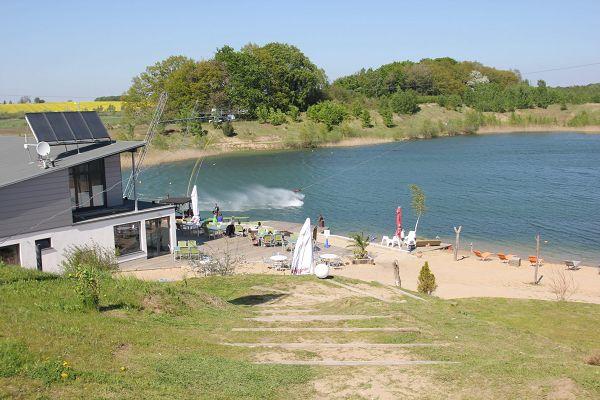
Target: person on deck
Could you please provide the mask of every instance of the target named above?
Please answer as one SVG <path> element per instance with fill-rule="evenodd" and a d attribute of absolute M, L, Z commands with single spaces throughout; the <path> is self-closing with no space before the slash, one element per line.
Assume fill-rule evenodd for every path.
<path fill-rule="evenodd" d="M 220 211 L 219 207 L 217 203 L 215 203 L 215 206 L 213 210 L 213 214 L 216 216 L 218 216 L 220 212 Z"/>
<path fill-rule="evenodd" d="M 221 213 L 219 212 L 217 215 L 217 221 L 219 222 L 223 222 L 223 217 Z"/>
<path fill-rule="evenodd" d="M 323 218 L 322 214 L 319 214 L 318 220 L 318 224 L 317 224 L 319 228 L 323 228 L 325 227 L 324 216 Z"/>
<path fill-rule="evenodd" d="M 226 233 L 226 236 L 230 237 L 230 238 L 235 236 L 235 226 L 234 221 L 235 220 L 231 219 L 230 223 L 227 225 L 225 235 Z"/>

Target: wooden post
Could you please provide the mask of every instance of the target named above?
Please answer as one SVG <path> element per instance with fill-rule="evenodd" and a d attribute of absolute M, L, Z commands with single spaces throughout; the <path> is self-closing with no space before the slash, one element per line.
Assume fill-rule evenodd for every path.
<path fill-rule="evenodd" d="M 395 260 L 393 264 L 394 266 L 394 270 L 395 284 L 397 287 L 401 287 L 401 280 L 399 272 L 399 265 L 397 260 Z"/>
<path fill-rule="evenodd" d="M 538 284 L 538 275 L 540 260 L 540 235 L 539 232 L 536 236 L 536 262 L 534 272 L 534 284 Z"/>
<path fill-rule="evenodd" d="M 457 227 L 459 228 L 455 227 L 454 226 L 454 230 L 456 235 L 454 251 L 454 261 L 458 261 L 458 257 L 459 241 L 460 240 L 459 238 L 462 227 L 462 226 Z"/>

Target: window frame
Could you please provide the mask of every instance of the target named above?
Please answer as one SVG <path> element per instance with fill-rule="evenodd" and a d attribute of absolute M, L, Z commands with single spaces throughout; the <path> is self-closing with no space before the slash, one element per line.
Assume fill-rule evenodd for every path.
<path fill-rule="evenodd" d="M 121 257 L 126 256 L 140 252 L 142 252 L 142 225 L 141 221 L 134 221 L 132 222 L 118 224 L 113 226 L 113 233 L 115 252 L 119 251 L 117 257 Z M 130 226 L 133 225 L 137 225 L 137 240 L 138 244 L 137 248 L 132 250 L 125 253 L 121 252 L 121 251 L 117 246 L 117 228 L 124 226 Z"/>
<path fill-rule="evenodd" d="M 73 204 L 73 198 L 70 198 L 72 210 L 79 210 L 83 211 L 107 207 L 107 198 L 106 177 L 105 162 L 104 157 L 84 163 L 79 164 L 69 168 L 69 192 L 71 197 L 71 189 L 75 189 L 75 204 Z M 103 205 L 94 205 L 83 207 L 79 206 L 79 198 L 78 193 L 79 181 L 79 177 L 85 174 L 79 173 L 75 174 L 75 171 L 82 166 L 85 165 L 87 168 L 86 176 L 88 185 L 88 190 L 87 192 L 91 199 L 93 198 L 92 183 L 90 176 L 90 164 L 94 163 L 99 162 L 100 166 L 100 173 L 102 185 L 102 197 Z M 94 204 L 94 199 L 90 201 Z M 71 186 L 71 182 L 73 182 L 73 186 Z"/>

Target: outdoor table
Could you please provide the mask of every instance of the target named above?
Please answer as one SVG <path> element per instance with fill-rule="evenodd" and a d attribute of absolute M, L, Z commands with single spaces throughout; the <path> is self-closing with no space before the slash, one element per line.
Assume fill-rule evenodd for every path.
<path fill-rule="evenodd" d="M 270 257 L 270 260 L 273 261 L 273 264 L 276 269 L 282 269 L 284 265 L 284 263 L 288 258 L 288 257 L 284 255 L 277 254 Z"/>

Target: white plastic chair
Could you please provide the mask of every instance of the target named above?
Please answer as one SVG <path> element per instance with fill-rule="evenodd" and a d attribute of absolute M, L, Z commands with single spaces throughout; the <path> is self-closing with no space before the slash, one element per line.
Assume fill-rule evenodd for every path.
<path fill-rule="evenodd" d="M 391 240 L 391 245 L 393 248 L 396 244 L 399 248 L 401 245 L 401 240 L 396 234 Z"/>
<path fill-rule="evenodd" d="M 409 231 L 409 232 L 404 241 L 404 243 L 407 247 L 416 246 L 416 235 L 415 231 Z"/>
<path fill-rule="evenodd" d="M 393 243 L 391 239 L 387 236 L 383 236 L 381 241 L 381 245 L 389 246 L 391 243 L 393 246 Z"/>

